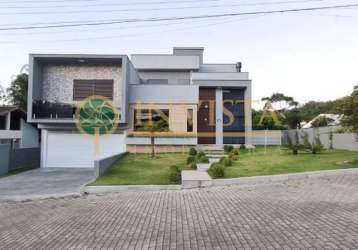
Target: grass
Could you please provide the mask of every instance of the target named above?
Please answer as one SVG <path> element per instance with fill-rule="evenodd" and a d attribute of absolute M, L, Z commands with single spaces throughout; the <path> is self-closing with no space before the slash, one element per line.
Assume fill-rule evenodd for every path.
<path fill-rule="evenodd" d="M 294 156 L 290 151 L 282 150 L 278 147 L 268 147 L 266 151 L 263 147 L 259 147 L 252 153 L 246 150 L 241 150 L 238 162 L 233 160 L 233 166 L 229 166 L 225 168 L 225 178 L 231 178 L 255 176 L 281 174 L 323 170 L 341 169 L 358 167 L 358 153 L 356 152 L 333 150 L 335 151 L 323 151 L 322 153 L 314 155 L 309 153 L 300 153 Z M 171 184 L 169 180 L 169 167 L 173 165 L 177 165 L 183 169 L 187 166 L 186 162 L 187 154 L 177 153 L 168 153 L 164 154 L 158 154 L 153 160 L 149 154 L 128 154 L 115 163 L 113 167 L 109 169 L 105 175 L 97 179 L 92 185 L 164 185 Z"/>
<path fill-rule="evenodd" d="M 167 153 L 163 154 L 158 154 L 153 160 L 149 154 L 128 154 L 115 163 L 113 167 L 109 169 L 105 175 L 99 178 L 93 183 L 90 185 L 164 185 L 171 184 L 169 181 L 169 167 L 172 165 L 177 165 L 183 168 L 186 166 L 186 154 L 176 153 Z"/>
<path fill-rule="evenodd" d="M 324 151 L 322 153 L 314 155 L 309 153 L 300 153 L 297 155 L 292 155 L 291 151 L 282 150 L 278 147 L 268 147 L 266 151 L 261 147 L 256 149 L 253 153 L 244 150 L 240 152 L 239 160 L 233 162 L 233 166 L 229 167 L 226 167 L 225 174 L 225 178 L 230 178 L 254 176 L 271 175 L 280 174 L 295 173 L 311 171 L 328 170 L 337 169 L 354 168 L 358 168 L 358 152 L 353 152 L 340 150 Z M 342 162 L 342 164 L 337 164 L 338 162 Z"/>

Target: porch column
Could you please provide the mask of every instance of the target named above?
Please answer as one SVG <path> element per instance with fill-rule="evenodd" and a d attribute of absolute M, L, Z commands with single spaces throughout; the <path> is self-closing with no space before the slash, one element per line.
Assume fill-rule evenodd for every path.
<path fill-rule="evenodd" d="M 216 88 L 216 145 L 222 145 L 223 143 L 223 93 L 221 88 Z"/>
<path fill-rule="evenodd" d="M 251 85 L 252 84 L 248 85 L 245 91 L 245 133 L 245 144 L 247 145 L 251 145 L 252 143 L 252 102 L 251 104 L 252 100 L 251 97 L 252 97 L 251 90 Z"/>
<path fill-rule="evenodd" d="M 11 112 L 8 112 L 7 116 L 6 114 L 6 124 L 5 128 L 6 130 L 10 130 L 11 118 Z"/>

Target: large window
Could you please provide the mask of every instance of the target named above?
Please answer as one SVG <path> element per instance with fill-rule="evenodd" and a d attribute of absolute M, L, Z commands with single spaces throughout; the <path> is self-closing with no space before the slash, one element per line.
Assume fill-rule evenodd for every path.
<path fill-rule="evenodd" d="M 169 110 L 167 109 L 154 110 L 144 109 L 135 109 L 134 112 L 134 130 L 137 131 L 145 130 L 146 126 L 151 123 L 159 123 L 161 128 L 164 130 L 168 130 L 169 128 Z"/>
<path fill-rule="evenodd" d="M 113 80 L 74 80 L 73 95 L 73 99 L 77 101 L 80 101 L 90 96 L 97 95 L 106 97 L 110 99 L 111 100 L 113 100 Z"/>

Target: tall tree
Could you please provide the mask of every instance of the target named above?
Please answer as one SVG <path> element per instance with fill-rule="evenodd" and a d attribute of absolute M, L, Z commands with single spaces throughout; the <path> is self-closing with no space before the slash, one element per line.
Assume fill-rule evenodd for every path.
<path fill-rule="evenodd" d="M 344 99 L 339 108 L 340 109 L 342 114 L 344 114 L 344 117 L 342 122 L 344 126 L 351 128 L 354 132 L 358 132 L 358 90 L 355 90 L 351 95 L 345 98 Z"/>
<path fill-rule="evenodd" d="M 12 81 L 10 86 L 7 90 L 7 97 L 10 103 L 13 105 L 17 106 L 22 109 L 26 111 L 27 109 L 27 102 L 28 82 L 28 76 L 25 72 L 21 74 L 17 75 L 16 80 Z"/>
<path fill-rule="evenodd" d="M 298 102 L 295 101 L 293 97 L 290 97 L 285 95 L 281 93 L 275 93 L 268 97 L 264 97 L 260 100 L 264 101 L 268 101 L 272 103 L 273 104 L 280 104 L 280 108 L 277 110 L 283 110 L 290 107 L 294 107 L 298 106 Z M 284 104 L 285 106 L 281 105 Z"/>

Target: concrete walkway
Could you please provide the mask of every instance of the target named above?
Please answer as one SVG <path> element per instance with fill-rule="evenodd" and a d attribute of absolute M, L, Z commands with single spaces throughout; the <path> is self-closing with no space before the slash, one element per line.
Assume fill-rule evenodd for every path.
<path fill-rule="evenodd" d="M 8 200 L 17 201 L 40 198 L 51 198 L 75 195 L 80 195 L 80 190 L 81 186 L 93 179 L 94 173 L 93 169 L 75 169 L 53 168 L 47 169 L 38 169 L 32 170 L 8 177 L 0 178 L 0 200 Z"/>

